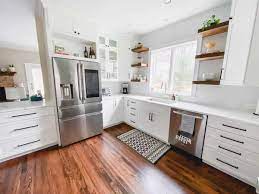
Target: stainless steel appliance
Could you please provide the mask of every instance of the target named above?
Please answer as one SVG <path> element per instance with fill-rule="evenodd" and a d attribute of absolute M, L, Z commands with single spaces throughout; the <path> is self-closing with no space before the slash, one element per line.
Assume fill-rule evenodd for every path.
<path fill-rule="evenodd" d="M 102 133 L 103 126 L 102 107 L 101 82 L 100 77 L 100 67 L 99 63 L 64 59 L 62 58 L 53 58 L 53 68 L 55 85 L 57 105 L 61 143 L 62 147 Z"/>
<path fill-rule="evenodd" d="M 176 109 L 172 109 L 171 112 L 170 126 L 169 137 L 169 143 L 174 146 L 183 150 L 199 158 L 201 158 L 202 154 L 205 133 L 207 121 L 207 115 L 186 111 Z"/>
<path fill-rule="evenodd" d="M 129 84 L 127 83 L 122 83 L 122 93 L 124 94 L 128 94 L 129 92 Z"/>

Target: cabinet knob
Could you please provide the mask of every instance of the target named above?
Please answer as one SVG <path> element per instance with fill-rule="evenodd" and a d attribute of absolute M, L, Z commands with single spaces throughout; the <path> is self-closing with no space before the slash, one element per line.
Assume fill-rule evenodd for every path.
<path fill-rule="evenodd" d="M 74 33 L 77 33 L 75 30 Z"/>
<path fill-rule="evenodd" d="M 77 34 L 80 35 L 79 31 Z"/>

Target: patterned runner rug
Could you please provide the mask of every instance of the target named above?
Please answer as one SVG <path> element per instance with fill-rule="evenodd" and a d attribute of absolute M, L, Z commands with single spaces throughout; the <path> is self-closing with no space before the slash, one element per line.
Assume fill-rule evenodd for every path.
<path fill-rule="evenodd" d="M 156 162 L 171 148 L 170 146 L 157 139 L 153 138 L 153 137 L 142 132 L 136 129 L 134 129 L 118 136 L 116 137 L 120 140 L 132 148 L 141 155 L 149 161 L 154 164 Z"/>

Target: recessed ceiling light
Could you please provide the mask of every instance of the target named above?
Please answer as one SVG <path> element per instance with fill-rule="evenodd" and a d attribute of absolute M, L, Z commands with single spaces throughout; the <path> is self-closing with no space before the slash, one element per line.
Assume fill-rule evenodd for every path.
<path fill-rule="evenodd" d="M 170 4 L 171 2 L 171 0 L 163 0 L 163 3 L 166 4 Z"/>

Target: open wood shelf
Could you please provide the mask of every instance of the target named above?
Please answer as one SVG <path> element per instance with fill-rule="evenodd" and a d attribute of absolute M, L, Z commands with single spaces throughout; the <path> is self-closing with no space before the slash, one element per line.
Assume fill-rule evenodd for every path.
<path fill-rule="evenodd" d="M 224 21 L 226 22 L 223 22 L 219 24 L 208 27 L 203 29 L 199 29 L 198 32 L 198 33 L 202 35 L 202 37 L 212 36 L 214 35 L 223 33 L 228 32 L 229 21 Z"/>
<path fill-rule="evenodd" d="M 196 59 L 202 61 L 206 60 L 210 60 L 223 59 L 224 58 L 224 54 L 226 53 L 222 52 L 216 52 L 214 53 L 206 53 L 198 55 L 196 55 Z"/>
<path fill-rule="evenodd" d="M 148 64 L 142 63 L 138 63 L 136 64 L 132 64 L 131 67 L 148 67 Z"/>
<path fill-rule="evenodd" d="M 139 53 L 145 52 L 149 51 L 149 48 L 143 47 L 138 47 L 140 48 L 136 48 L 132 49 L 132 52 Z"/>
<path fill-rule="evenodd" d="M 209 81 L 194 81 L 191 83 L 196 84 L 210 85 L 220 85 L 220 81 L 217 81 L 211 80 Z"/>
<path fill-rule="evenodd" d="M 135 82 L 146 83 L 147 81 L 134 80 L 131 80 L 131 82 Z"/>
<path fill-rule="evenodd" d="M 17 72 L 0 72 L 0 76 L 14 76 L 16 73 Z"/>

